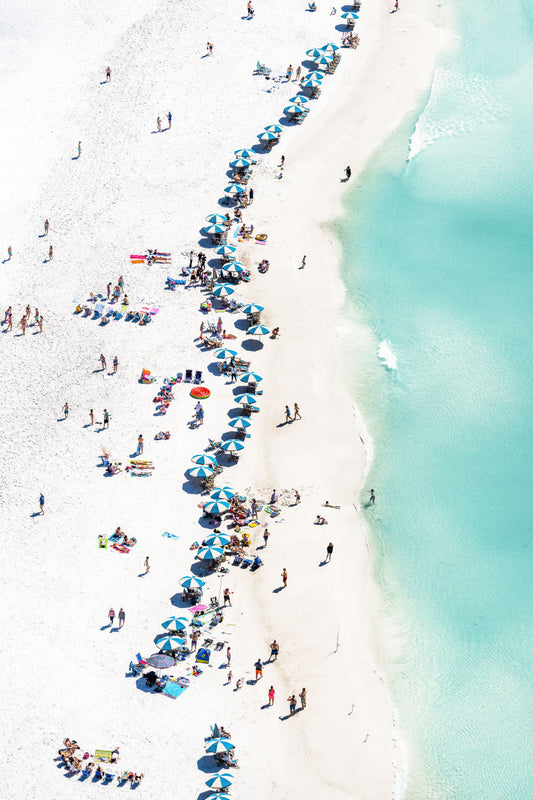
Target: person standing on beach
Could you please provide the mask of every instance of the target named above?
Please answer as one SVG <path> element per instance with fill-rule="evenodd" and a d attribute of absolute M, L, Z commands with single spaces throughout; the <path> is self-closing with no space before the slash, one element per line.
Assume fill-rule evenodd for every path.
<path fill-rule="evenodd" d="M 207 42 L 207 47 L 208 55 L 211 56 L 213 55 L 213 44 L 209 42 Z"/>
<path fill-rule="evenodd" d="M 255 663 L 255 677 L 256 683 L 260 677 L 261 678 L 262 678 L 262 674 L 263 666 L 262 662 L 260 658 L 258 658 L 258 659 Z"/>
<path fill-rule="evenodd" d="M 296 712 L 296 696 L 294 692 L 287 700 L 288 700 L 289 704 L 290 716 L 294 716 Z"/>
<path fill-rule="evenodd" d="M 78 160 L 81 156 L 81 141 L 79 141 L 78 144 Z"/>
<path fill-rule="evenodd" d="M 300 80 L 301 74 L 301 68 L 300 64 L 297 68 L 295 76 L 294 81 L 297 82 Z"/>
<path fill-rule="evenodd" d="M 345 169 L 346 180 L 348 181 L 351 177 L 351 167 L 349 166 L 348 165 Z"/>
<path fill-rule="evenodd" d="M 90 409 L 89 416 L 90 414 L 90 426 L 94 425 L 94 414 L 93 409 Z"/>
<path fill-rule="evenodd" d="M 47 236 L 49 231 L 49 221 L 47 218 L 44 223 L 44 235 Z"/>
<path fill-rule="evenodd" d="M 53 260 L 53 247 L 51 244 L 49 247 L 48 259 L 49 261 Z"/>
<path fill-rule="evenodd" d="M 375 493 L 373 489 L 372 488 L 369 492 L 370 496 L 370 503 L 373 504 L 375 503 Z"/>
<path fill-rule="evenodd" d="M 231 663 L 231 650 L 229 646 L 228 646 L 226 654 L 227 656 L 227 666 L 229 667 Z"/>
<path fill-rule="evenodd" d="M 268 705 L 272 707 L 274 703 L 275 693 L 273 686 L 271 686 L 268 693 Z"/>
<path fill-rule="evenodd" d="M 327 551 L 326 560 L 325 558 L 326 563 L 330 562 L 332 557 L 333 549 L 334 548 L 333 543 L 330 542 L 327 547 Z"/>
<path fill-rule="evenodd" d="M 11 260 L 12 256 L 12 250 L 11 246 L 8 246 L 8 260 Z"/>
<path fill-rule="evenodd" d="M 9 309 L 7 313 L 7 329 L 8 331 L 12 331 L 12 313 L 10 309 Z"/>
<path fill-rule="evenodd" d="M 286 78 L 287 82 L 290 82 L 291 78 L 292 78 L 293 70 L 292 64 L 290 64 L 286 72 Z"/>
<path fill-rule="evenodd" d="M 299 490 L 294 490 L 295 494 L 295 502 L 296 504 L 300 504 L 301 502 L 301 497 L 298 491 Z"/>
<path fill-rule="evenodd" d="M 118 358 L 116 355 L 113 359 L 113 371 L 115 374 L 118 370 L 119 363 Z"/>
<path fill-rule="evenodd" d="M 395 0 L 394 6 L 393 8 L 393 12 L 395 12 L 399 11 L 399 0 Z"/>
<path fill-rule="evenodd" d="M 302 259 L 301 265 L 300 269 L 303 269 L 306 265 L 306 255 L 304 255 Z"/>
<path fill-rule="evenodd" d="M 277 660 L 277 659 L 279 652 L 279 646 L 276 640 L 274 639 L 272 643 L 270 645 L 270 651 L 271 649 L 269 661 L 270 659 L 270 661 L 275 660 L 273 661 Z"/>
<path fill-rule="evenodd" d="M 191 250 L 189 254 L 189 269 L 193 270 L 192 269 L 194 256 L 194 252 Z"/>
<path fill-rule="evenodd" d="M 101 365 L 101 371 L 104 371 L 106 368 L 106 360 L 104 354 L 101 353 L 100 357 L 99 358 Z"/>
<path fill-rule="evenodd" d="M 125 623 L 125 614 L 124 609 L 120 608 L 118 616 L 119 622 L 119 629 L 122 628 Z"/>
<path fill-rule="evenodd" d="M 43 316 L 39 314 L 39 318 L 37 323 L 39 328 L 39 332 L 42 333 L 43 325 Z"/>
<path fill-rule="evenodd" d="M 286 568 L 283 568 L 282 574 L 281 575 L 283 583 L 283 587 L 286 588 L 287 588 L 287 581 L 288 577 Z"/>
<path fill-rule="evenodd" d="M 224 606 L 228 603 L 230 607 L 232 606 L 229 588 L 225 588 L 224 591 L 223 595 L 224 601 Z"/>
<path fill-rule="evenodd" d="M 111 70 L 109 66 L 106 69 L 106 83 L 110 82 L 111 80 Z"/>
<path fill-rule="evenodd" d="M 171 128 L 172 119 L 172 115 L 170 111 L 167 114 L 168 128 L 166 129 L 170 130 Z"/>
<path fill-rule="evenodd" d="M 25 336 L 25 333 L 27 322 L 25 314 L 21 319 L 19 325 L 21 327 L 22 331 L 22 335 Z"/>
<path fill-rule="evenodd" d="M 113 608 L 110 608 L 109 612 L 108 613 L 108 617 L 110 621 L 110 627 L 112 627 L 114 623 L 115 616 L 115 612 Z"/>
<path fill-rule="evenodd" d="M 161 132 L 161 119 L 158 115 L 157 120 L 157 128 L 158 132 Z"/>
<path fill-rule="evenodd" d="M 251 515 L 252 519 L 256 519 L 257 521 L 258 513 L 258 504 L 255 498 L 252 499 L 251 508 Z"/>
<path fill-rule="evenodd" d="M 270 534 L 267 528 L 265 528 L 265 530 L 263 534 L 264 543 L 264 547 L 266 548 L 268 543 L 268 539 Z"/>
<path fill-rule="evenodd" d="M 41 491 L 39 498 L 40 514 L 44 516 L 45 510 L 44 512 L 45 499 L 43 494 Z"/>
<path fill-rule="evenodd" d="M 307 689 L 303 688 L 299 695 L 301 703 L 301 708 L 302 710 L 306 708 L 306 690 Z"/>
<path fill-rule="evenodd" d="M 109 301 L 110 297 L 112 284 L 110 281 L 107 286 L 107 298 Z"/>
<path fill-rule="evenodd" d="M 285 422 L 288 423 L 292 422 L 292 419 L 290 409 L 288 405 L 286 405 L 285 412 Z"/>
<path fill-rule="evenodd" d="M 145 574 L 149 574 L 148 573 L 150 569 L 149 561 L 149 557 L 147 556 L 145 559 L 144 564 L 145 570 Z"/>
<path fill-rule="evenodd" d="M 110 417 L 109 413 L 106 408 L 105 410 L 104 408 L 103 421 L 103 428 L 109 428 L 109 423 Z"/>
<path fill-rule="evenodd" d="M 65 403 L 62 410 L 63 410 L 64 419 L 67 419 L 69 413 L 69 409 L 68 402 L 65 402 Z"/>
<path fill-rule="evenodd" d="M 300 419 L 301 421 L 301 417 L 299 409 L 299 405 L 296 403 L 294 403 L 294 415 L 293 420 Z"/>
<path fill-rule="evenodd" d="M 144 442 L 142 434 L 141 433 L 138 437 L 138 441 L 137 454 L 142 454 L 143 452 L 144 446 Z"/>
<path fill-rule="evenodd" d="M 201 633 L 197 630 L 192 633 L 191 638 L 191 648 L 194 652 L 196 650 L 197 646 L 198 639 Z"/>

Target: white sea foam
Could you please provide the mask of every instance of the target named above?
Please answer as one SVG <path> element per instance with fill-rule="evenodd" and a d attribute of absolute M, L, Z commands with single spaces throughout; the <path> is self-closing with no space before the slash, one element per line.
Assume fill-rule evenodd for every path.
<path fill-rule="evenodd" d="M 381 360 L 383 365 L 390 370 L 398 370 L 397 362 L 397 358 L 392 349 L 388 340 L 383 340 L 380 344 L 377 352 L 378 356 Z"/>
<path fill-rule="evenodd" d="M 407 161 L 412 159 L 439 138 L 460 135 L 468 133 L 481 125 L 489 124 L 505 116 L 507 111 L 488 80 L 480 75 L 474 74 L 463 76 L 442 68 L 436 68 L 429 99 L 417 122 L 411 139 Z"/>

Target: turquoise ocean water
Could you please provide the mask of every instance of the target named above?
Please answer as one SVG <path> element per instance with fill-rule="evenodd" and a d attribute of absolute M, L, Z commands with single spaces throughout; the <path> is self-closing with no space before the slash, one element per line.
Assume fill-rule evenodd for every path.
<path fill-rule="evenodd" d="M 344 247 L 344 278 L 348 288 L 347 313 L 372 330 L 372 347 L 349 353 L 353 390 L 374 441 L 374 459 L 367 487 L 376 488 L 377 504 L 365 511 L 375 546 L 377 577 L 397 640 L 389 665 L 389 678 L 409 756 L 407 800 L 530 800 L 533 796 L 533 504 L 532 500 L 533 416 L 533 7 L 513 0 L 506 4 L 470 0 L 457 8 L 457 49 L 442 59 L 423 108 L 389 141 L 350 193 L 338 232 Z"/>

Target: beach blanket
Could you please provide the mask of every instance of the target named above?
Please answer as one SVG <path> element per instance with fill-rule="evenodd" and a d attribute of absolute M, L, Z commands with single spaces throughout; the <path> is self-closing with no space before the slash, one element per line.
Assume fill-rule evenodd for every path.
<path fill-rule="evenodd" d="M 94 759 L 97 762 L 110 762 L 112 757 L 113 753 L 112 751 L 100 750 L 95 750 Z"/>
<path fill-rule="evenodd" d="M 164 537 L 172 539 L 179 539 L 179 536 L 177 535 L 172 534 L 168 532 L 165 532 L 161 535 Z"/>
<path fill-rule="evenodd" d="M 175 699 L 181 695 L 188 687 L 180 685 L 171 681 L 167 681 L 163 689 L 162 693 Z"/>

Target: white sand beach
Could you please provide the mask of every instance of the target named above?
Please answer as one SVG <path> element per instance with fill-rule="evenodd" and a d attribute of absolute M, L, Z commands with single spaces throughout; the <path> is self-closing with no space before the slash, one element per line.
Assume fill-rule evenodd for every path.
<path fill-rule="evenodd" d="M 341 365 L 343 287 L 338 275 L 339 251 L 327 225 L 342 213 L 344 167 L 351 165 L 353 183 L 375 151 L 427 92 L 437 52 L 446 40 L 434 7 L 412 0 L 390 15 L 392 4 L 363 2 L 355 28 L 362 41 L 357 50 L 342 48 L 340 66 L 325 81 L 302 126 L 288 125 L 282 111 L 300 87 L 284 78 L 288 65 L 308 64 L 308 49 L 342 41 L 342 8 L 319 2 L 314 14 L 301 2 L 254 0 L 255 17 L 247 20 L 245 0 L 202 4 L 123 0 L 116 4 L 57 3 L 32 9 L 12 3 L 2 26 L 2 116 L 1 311 L 13 307 L 13 332 L 2 325 L 1 443 L 4 456 L 0 493 L 3 526 L 1 639 L 6 673 L 3 703 L 4 787 L 9 798 L 98 796 L 100 783 L 65 769 L 57 755 L 65 737 L 76 739 L 83 753 L 121 748 L 108 791 L 116 791 L 122 771 L 144 773 L 137 790 L 151 797 L 209 797 L 205 781 L 219 770 L 204 748 L 214 722 L 230 731 L 240 769 L 233 769 L 232 798 L 247 797 L 385 798 L 393 796 L 399 769 L 394 712 L 380 666 L 386 657 L 379 597 L 373 581 L 371 553 L 360 513 L 359 491 L 367 468 L 366 437 L 344 384 Z M 201 566 L 190 546 L 213 532 L 198 507 L 210 498 L 190 476 L 191 458 L 230 430 L 228 420 L 236 418 L 235 387 L 216 368 L 217 360 L 199 339 L 200 324 L 220 317 L 232 347 L 263 377 L 258 405 L 238 464 L 219 458 L 223 471 L 215 483 L 267 504 L 274 489 L 280 494 L 278 517 L 261 512 L 248 551 L 264 562 L 254 573 L 225 562 L 229 572 L 207 575 L 203 602 L 229 588 L 232 600 L 220 624 L 201 633 L 213 639 L 210 663 L 193 677 L 194 655 L 164 672 L 189 678 L 189 687 L 176 699 L 148 690 L 142 677 L 127 676 L 130 661 L 156 653 L 162 621 L 172 615 L 193 617 L 181 600 L 180 578 Z M 236 286 L 235 300 L 263 305 L 262 323 L 281 332 L 278 338 L 247 336 L 245 314 L 199 310 L 209 292 L 196 287 L 165 288 L 166 277 L 179 278 L 191 252 L 205 251 L 210 269 L 218 258 L 202 232 L 207 215 L 233 209 L 221 203 L 235 149 L 254 147 L 264 126 L 281 121 L 281 141 L 269 152 L 259 151 L 252 175 L 253 203 L 242 211 L 244 223 L 269 237 L 264 245 L 252 239 L 238 243 L 236 254 L 251 272 L 251 281 Z M 108 325 L 73 312 L 122 276 L 131 309 L 159 308 L 148 326 L 113 319 Z M 154 416 L 153 398 L 165 379 L 189 369 L 200 370 L 211 396 L 204 401 L 205 424 L 189 427 L 195 404 L 188 384 L 177 382 L 167 414 Z M 127 554 L 97 547 L 99 535 L 110 536 L 118 525 L 138 542 Z M 124 471 L 141 435 L 153 474 L 135 478 Z M 172 253 L 172 264 L 131 264 L 130 256 L 150 249 Z M 262 680 L 255 682 L 255 660 L 267 660 L 274 637 L 281 647 L 278 661 L 265 663 Z M 307 707 L 290 718 L 287 697 L 307 689 Z M 43 316 L 42 326 L 16 327 L 28 304 Z M 118 475 L 104 476 L 102 447 L 124 467 Z M 126 610 L 125 626 L 108 626 L 109 608 Z M 284 408 L 297 402 L 303 418 L 284 425 Z M 172 128 L 157 132 L 156 119 L 171 110 Z M 272 69 L 270 80 L 253 73 L 258 60 Z M 143 367 L 158 378 L 154 385 L 139 383 Z M 227 684 L 226 647 L 231 646 L 233 679 Z M 329 541 L 335 545 L 331 563 L 323 563 Z M 276 690 L 274 707 L 266 707 L 269 686 Z M 153 440 L 161 429 L 172 433 L 168 441 Z M 265 275 L 256 268 L 264 257 L 271 262 Z M 102 427 L 104 408 L 111 414 L 109 429 Z M 45 514 L 39 514 L 39 493 L 45 496 Z M 313 524 L 319 513 L 329 524 Z M 264 549 L 264 524 L 271 534 Z"/>

